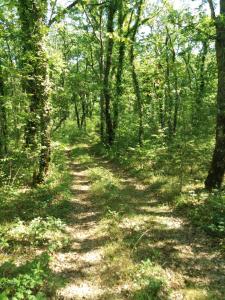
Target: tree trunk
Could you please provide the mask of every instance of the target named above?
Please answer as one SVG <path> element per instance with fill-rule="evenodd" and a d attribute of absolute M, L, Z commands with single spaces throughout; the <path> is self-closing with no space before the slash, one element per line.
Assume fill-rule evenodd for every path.
<path fill-rule="evenodd" d="M 114 119 L 113 122 L 114 133 L 115 133 L 118 126 L 119 118 L 119 113 L 120 99 L 122 95 L 122 81 L 123 67 L 123 63 L 125 55 L 125 44 L 124 42 L 120 42 L 118 59 L 118 63 L 116 77 L 116 95 L 115 100 L 113 104 Z"/>
<path fill-rule="evenodd" d="M 123 5 L 123 1 L 121 0 L 119 3 L 119 10 L 118 23 L 119 33 L 120 37 L 118 54 L 117 65 L 116 77 L 115 98 L 113 104 L 113 122 L 114 134 L 116 134 L 117 126 L 118 128 L 119 117 L 120 99 L 122 95 L 122 82 L 123 68 L 125 53 L 126 46 L 124 41 L 123 40 L 123 26 L 124 20 Z"/>
<path fill-rule="evenodd" d="M 143 136 L 144 132 L 143 125 L 143 110 L 142 99 L 141 95 L 139 82 L 138 79 L 134 62 L 134 48 L 132 43 L 130 50 L 130 60 L 132 76 L 133 85 L 137 103 L 138 115 L 139 122 L 138 131 L 138 141 L 140 146 L 142 147 L 143 145 Z"/>
<path fill-rule="evenodd" d="M 105 129 L 105 113 L 104 115 L 105 109 L 104 97 L 103 86 L 103 81 L 104 63 L 104 53 L 103 40 L 102 33 L 103 35 L 102 28 L 102 24 L 103 10 L 104 9 L 100 8 L 100 12 L 99 31 L 99 40 L 100 44 L 99 53 L 99 77 L 101 89 L 100 92 L 100 134 L 101 141 L 103 144 L 104 140 L 105 136 L 104 137 Z"/>
<path fill-rule="evenodd" d="M 77 103 L 77 98 L 74 94 L 73 97 L 75 111 L 77 124 L 78 129 L 82 129 L 81 128 L 80 116 Z"/>
<path fill-rule="evenodd" d="M 215 20 L 216 24 L 216 53 L 218 72 L 218 79 L 217 102 L 217 108 L 216 131 L 216 140 L 215 147 L 211 164 L 207 178 L 205 184 L 206 189 L 211 190 L 214 188 L 220 188 L 222 184 L 223 179 L 225 170 L 225 25 L 224 21 L 225 13 L 225 0 L 221 1 L 221 15 Z"/>
<path fill-rule="evenodd" d="M 2 158 L 6 155 L 7 151 L 7 119 L 5 106 L 4 99 L 4 86 L 3 73 L 1 64 L 1 60 L 0 62 L 0 158 Z"/>
<path fill-rule="evenodd" d="M 106 142 L 108 146 L 111 146 L 113 142 L 114 136 L 113 124 L 112 120 L 111 111 L 111 94 L 109 81 L 109 77 L 111 69 L 112 63 L 112 57 L 114 41 L 112 36 L 114 31 L 114 17 L 117 9 L 115 0 L 110 0 L 108 6 L 107 25 L 107 29 L 108 37 L 106 49 L 105 64 L 104 68 L 103 89 L 105 104 L 105 110 L 106 132 Z"/>
<path fill-rule="evenodd" d="M 49 125 L 50 120 L 48 102 L 49 98 L 48 77 L 48 65 L 47 58 L 44 46 L 45 30 L 45 22 L 47 14 L 47 0 L 18 0 L 18 9 L 21 25 L 22 32 L 21 37 L 21 41 L 23 49 L 23 55 L 22 59 L 23 65 L 23 87 L 30 101 L 30 112 L 25 134 L 25 144 L 33 149 L 40 148 L 38 163 L 34 163 L 33 184 L 38 184 L 44 181 L 44 178 L 48 171 L 50 159 L 50 148 Z M 36 164 L 39 167 L 36 169 Z"/>
<path fill-rule="evenodd" d="M 205 66 L 206 58 L 208 51 L 208 45 L 207 41 L 203 41 L 202 44 L 202 50 L 200 56 L 200 63 L 199 72 L 197 89 L 196 94 L 196 100 L 194 114 L 194 125 L 197 125 L 197 128 L 202 119 L 202 107 L 203 101 L 205 94 Z"/>
<path fill-rule="evenodd" d="M 138 4 L 136 15 L 136 17 L 132 30 L 131 38 L 130 55 L 130 60 L 132 77 L 133 85 L 137 103 L 138 117 L 139 121 L 138 132 L 138 141 L 140 146 L 142 147 L 143 145 L 143 137 L 144 133 L 143 124 L 143 106 L 140 88 L 139 81 L 137 76 L 135 64 L 134 59 L 134 44 L 136 39 L 136 35 L 140 24 L 139 25 L 142 10 L 143 2 L 143 0 L 140 0 Z"/>
<path fill-rule="evenodd" d="M 87 129 L 86 128 L 86 116 L 87 106 L 86 99 L 87 95 L 85 94 L 83 94 L 82 97 L 82 104 L 81 102 L 82 106 L 82 111 L 81 124 L 81 128 Z"/>

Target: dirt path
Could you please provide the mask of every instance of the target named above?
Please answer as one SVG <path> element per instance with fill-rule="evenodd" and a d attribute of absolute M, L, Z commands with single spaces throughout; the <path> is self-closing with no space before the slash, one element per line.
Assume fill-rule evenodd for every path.
<path fill-rule="evenodd" d="M 58 292 L 56 299 L 93 299 L 97 300 L 104 299 L 111 300 L 128 299 L 146 300 L 153 299 L 193 300 L 210 299 L 225 299 L 225 266 L 224 261 L 209 238 L 202 233 L 197 231 L 175 215 L 169 206 L 158 201 L 155 194 L 149 191 L 148 187 L 138 182 L 119 169 L 108 162 L 93 156 L 87 145 L 83 144 L 79 146 L 75 152 L 76 161 L 71 163 L 70 167 L 71 173 L 74 178 L 71 189 L 73 193 L 70 220 L 68 231 L 71 237 L 71 246 L 63 252 L 56 254 L 54 268 L 56 272 L 66 279 L 67 285 Z M 110 176 L 115 176 L 119 182 L 119 187 L 109 191 L 105 191 L 93 198 L 93 192 L 91 192 L 90 170 L 100 166 L 102 171 L 109 172 Z M 113 211 L 112 218 L 106 214 L 102 206 L 97 203 L 99 197 L 109 209 L 109 213 Z M 106 231 L 101 229 L 104 223 L 108 226 Z M 148 276 L 153 281 L 146 281 Z M 165 289 L 170 292 L 165 293 Z"/>
<path fill-rule="evenodd" d="M 88 168 L 94 165 L 93 164 L 83 167 L 81 162 L 77 161 L 78 162 L 71 162 L 70 169 L 72 176 L 74 177 L 73 184 L 71 188 L 73 194 L 72 203 L 72 209 L 70 217 L 70 226 L 68 226 L 68 232 L 71 238 L 71 246 L 67 252 L 63 253 L 58 253 L 56 257 L 56 263 L 55 270 L 61 273 L 67 282 L 66 287 L 60 290 L 56 299 L 98 299 L 102 292 L 101 286 L 99 286 L 98 274 L 96 266 L 102 264 L 101 237 L 96 238 L 96 228 L 98 225 L 98 217 L 99 213 L 88 197 L 88 193 L 90 188 L 90 182 L 88 176 Z M 86 149 L 85 144 L 84 146 L 84 152 Z"/>

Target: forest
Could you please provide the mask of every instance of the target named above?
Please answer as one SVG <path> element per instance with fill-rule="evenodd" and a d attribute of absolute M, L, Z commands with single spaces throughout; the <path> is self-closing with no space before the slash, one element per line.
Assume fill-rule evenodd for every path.
<path fill-rule="evenodd" d="M 225 0 L 56 0 L 0 0 L 0 300 L 88 299 L 93 300 L 225 300 L 225 191 L 223 182 L 225 170 Z"/>

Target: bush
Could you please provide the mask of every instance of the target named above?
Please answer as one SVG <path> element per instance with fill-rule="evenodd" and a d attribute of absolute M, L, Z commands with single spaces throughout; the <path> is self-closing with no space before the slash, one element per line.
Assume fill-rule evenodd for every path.
<path fill-rule="evenodd" d="M 43 253 L 43 254 L 37 257 L 31 262 L 26 263 L 24 266 L 18 267 L 13 264 L 9 262 L 5 263 L 0 267 L 0 271 L 2 274 L 2 278 L 0 278 L 0 300 L 6 300 L 10 299 L 14 300 L 21 299 L 36 300 L 40 300 L 47 299 L 47 295 L 53 291 L 53 277 L 49 268 L 49 256 L 47 253 Z"/>

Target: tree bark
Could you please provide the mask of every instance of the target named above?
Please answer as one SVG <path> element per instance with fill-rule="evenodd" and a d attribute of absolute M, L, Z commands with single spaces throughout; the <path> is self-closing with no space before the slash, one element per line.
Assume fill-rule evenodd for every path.
<path fill-rule="evenodd" d="M 21 39 L 23 50 L 23 55 L 22 59 L 23 65 L 23 88 L 27 95 L 30 102 L 30 111 L 25 134 L 25 144 L 34 150 L 40 148 L 38 162 L 34 164 L 33 184 L 35 185 L 44 181 L 44 178 L 48 171 L 50 159 L 50 138 L 49 133 L 50 111 L 48 103 L 49 98 L 48 77 L 48 65 L 46 53 L 44 48 L 45 28 L 45 22 L 47 14 L 47 0 L 18 0 L 18 9 L 22 32 Z"/>
<path fill-rule="evenodd" d="M 132 43 L 130 50 L 130 60 L 132 76 L 133 85 L 137 103 L 138 115 L 139 124 L 138 129 L 138 141 L 141 148 L 143 145 L 143 136 L 144 132 L 143 125 L 143 107 L 141 94 L 139 82 L 137 75 L 135 66 L 134 61 L 134 47 Z"/>
<path fill-rule="evenodd" d="M 110 0 L 108 5 L 107 22 L 107 32 L 108 36 L 106 49 L 105 62 L 104 70 L 103 83 L 103 91 L 105 103 L 105 110 L 106 132 L 106 142 L 108 146 L 111 146 L 113 142 L 114 136 L 113 124 L 112 120 L 111 111 L 111 98 L 112 98 L 110 89 L 109 78 L 110 73 L 112 65 L 112 57 L 114 42 L 113 38 L 114 26 L 114 18 L 117 8 L 116 3 L 117 5 L 116 0 Z"/>
<path fill-rule="evenodd" d="M 4 83 L 2 67 L 1 60 L 0 63 L 0 158 L 2 158 L 6 155 L 7 151 L 7 118 L 5 105 L 4 100 Z"/>
<path fill-rule="evenodd" d="M 123 68 L 125 53 L 126 46 L 124 41 L 123 38 L 123 29 L 124 17 L 123 6 L 123 2 L 124 1 L 120 0 L 119 5 L 119 12 L 118 21 L 119 35 L 120 40 L 119 42 L 118 57 L 117 61 L 116 82 L 115 93 L 116 95 L 113 104 L 113 122 L 114 134 L 115 136 L 118 125 L 119 119 L 119 115 L 120 99 L 122 95 L 122 82 Z"/>
<path fill-rule="evenodd" d="M 138 129 L 138 141 L 141 148 L 143 145 L 143 137 L 144 133 L 143 122 L 143 104 L 142 99 L 139 82 L 136 70 L 134 59 L 134 45 L 136 37 L 137 32 L 140 24 L 139 25 L 142 10 L 143 0 L 140 0 L 138 4 L 135 22 L 131 31 L 131 36 L 130 57 L 131 70 L 133 85 L 137 103 L 138 117 L 138 124 L 139 122 Z"/>
<path fill-rule="evenodd" d="M 225 169 L 225 25 L 224 21 L 225 13 L 225 0 L 220 0 L 220 16 L 215 18 L 216 34 L 216 53 L 218 73 L 218 78 L 217 101 L 217 108 L 216 131 L 216 137 L 215 148 L 213 154 L 211 165 L 206 179 L 205 184 L 206 189 L 211 190 L 214 188 L 221 188 L 223 180 Z"/>

